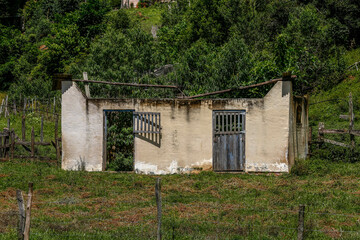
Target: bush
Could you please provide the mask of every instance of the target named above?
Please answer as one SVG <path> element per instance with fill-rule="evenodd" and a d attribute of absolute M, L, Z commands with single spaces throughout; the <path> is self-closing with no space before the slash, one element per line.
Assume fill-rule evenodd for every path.
<path fill-rule="evenodd" d="M 309 164 L 307 160 L 296 160 L 294 165 L 291 168 L 291 174 L 299 176 L 303 176 L 311 174 L 310 173 Z"/>

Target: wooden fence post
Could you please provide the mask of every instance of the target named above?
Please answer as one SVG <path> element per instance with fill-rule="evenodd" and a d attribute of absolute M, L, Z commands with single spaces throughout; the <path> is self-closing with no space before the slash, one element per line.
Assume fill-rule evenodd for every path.
<path fill-rule="evenodd" d="M 34 158 L 35 154 L 35 138 L 34 127 L 32 127 L 31 136 L 31 155 L 32 159 Z"/>
<path fill-rule="evenodd" d="M 0 158 L 2 158 L 2 157 L 3 147 L 2 149 L 3 145 L 3 137 L 0 132 Z"/>
<path fill-rule="evenodd" d="M 87 98 L 90 98 L 91 97 L 90 92 L 90 90 L 89 83 L 85 83 L 85 93 Z M 83 78 L 84 80 L 88 80 L 88 77 L 87 72 L 83 72 Z"/>
<path fill-rule="evenodd" d="M 161 240 L 162 238 L 161 227 L 162 213 L 162 209 L 161 192 L 161 178 L 157 178 L 155 188 L 155 192 L 157 207 L 157 240 Z"/>
<path fill-rule="evenodd" d="M 55 115 L 55 141 L 56 157 L 58 161 L 60 158 L 60 151 L 58 137 L 58 115 Z"/>
<path fill-rule="evenodd" d="M 22 118 L 22 141 L 25 142 L 26 138 L 26 132 L 25 119 L 25 115 L 23 115 Z"/>
<path fill-rule="evenodd" d="M 319 141 L 318 145 L 319 143 L 318 148 L 320 149 L 323 143 L 324 135 L 323 131 L 325 127 L 324 123 L 323 122 L 319 122 L 318 129 L 318 143 Z"/>
<path fill-rule="evenodd" d="M 352 133 L 354 126 L 354 116 L 353 107 L 352 94 L 350 91 L 349 98 L 349 128 L 350 140 L 350 144 L 351 150 L 354 150 L 355 146 L 355 137 Z"/>
<path fill-rule="evenodd" d="M 49 106 L 50 100 L 47 100 L 46 107 L 46 119 L 48 119 L 48 114 L 50 111 L 50 107 Z"/>
<path fill-rule="evenodd" d="M 14 99 L 13 106 L 13 111 L 15 115 L 17 114 L 16 103 L 16 102 Z"/>
<path fill-rule="evenodd" d="M 16 196 L 18 204 L 19 210 L 19 217 L 18 234 L 18 240 L 22 240 L 24 239 L 25 221 L 25 208 L 23 196 L 21 190 L 17 190 L 16 192 Z"/>
<path fill-rule="evenodd" d="M 6 118 L 9 114 L 8 109 L 8 94 L 5 99 L 5 110 L 4 114 L 5 112 L 5 116 Z"/>
<path fill-rule="evenodd" d="M 305 205 L 299 205 L 299 209 L 298 226 L 298 230 L 297 239 L 299 240 L 303 240 L 304 238 L 304 227 L 305 211 Z"/>
<path fill-rule="evenodd" d="M 10 132 L 10 116 L 7 120 L 7 127 Z"/>
<path fill-rule="evenodd" d="M 42 115 L 41 120 L 41 124 L 40 137 L 40 141 L 43 142 L 43 126 L 44 122 L 42 121 L 44 121 L 44 117 Z"/>
<path fill-rule="evenodd" d="M 31 211 L 32 200 L 33 192 L 33 183 L 29 183 L 28 202 L 27 200 L 26 215 L 25 223 L 24 236 L 24 240 L 29 240 L 30 234 L 30 229 Z"/>
<path fill-rule="evenodd" d="M 11 159 L 14 159 L 14 155 L 15 139 L 15 132 L 13 128 L 11 131 L 11 145 L 10 147 Z"/>
<path fill-rule="evenodd" d="M 55 115 L 56 109 L 56 99 L 54 96 L 53 101 L 53 117 Z"/>
<path fill-rule="evenodd" d="M 312 128 L 310 125 L 308 135 L 308 153 L 307 157 L 309 158 L 311 156 L 311 152 L 312 138 Z"/>
<path fill-rule="evenodd" d="M 0 118 L 3 111 L 4 101 L 4 100 L 3 98 L 1 105 L 0 106 Z"/>
<path fill-rule="evenodd" d="M 27 100 L 25 96 L 24 99 L 24 103 L 23 112 L 23 116 L 25 116 L 26 112 L 26 110 Z"/>
<path fill-rule="evenodd" d="M 35 96 L 34 102 L 34 106 L 35 114 L 38 110 L 37 109 L 37 100 Z"/>
<path fill-rule="evenodd" d="M 9 158 L 9 148 L 10 140 L 9 138 L 10 132 L 11 131 L 7 130 L 3 132 L 5 132 L 7 133 L 7 134 L 4 139 L 4 158 L 8 160 Z"/>

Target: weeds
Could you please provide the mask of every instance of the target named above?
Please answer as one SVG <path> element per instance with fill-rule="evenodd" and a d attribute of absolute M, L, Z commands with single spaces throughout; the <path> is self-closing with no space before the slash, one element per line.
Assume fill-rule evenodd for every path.
<path fill-rule="evenodd" d="M 360 202 L 358 196 L 360 163 L 339 163 L 318 159 L 298 161 L 290 173 L 278 176 L 271 174 L 219 174 L 212 172 L 205 172 L 195 175 L 172 175 L 162 176 L 162 185 L 164 237 L 168 239 L 195 239 L 219 238 L 224 239 L 290 239 L 296 236 L 297 209 L 299 204 L 305 204 L 307 208 L 306 225 L 309 230 L 324 229 L 339 229 L 351 231 L 358 231 L 357 217 L 347 218 L 331 214 L 344 214 L 357 215 L 360 211 Z M 150 239 L 155 236 L 156 210 L 154 187 L 156 176 L 116 173 L 73 171 L 66 171 L 39 161 L 32 162 L 16 160 L 12 162 L 4 162 L 0 164 L 0 212 L 4 214 L 16 211 L 15 189 L 26 191 L 28 181 L 34 182 L 34 199 L 32 225 L 33 239 Z M 16 220 L 1 224 L 6 227 L 0 234 L 0 239 L 11 239 L 15 236 Z M 329 233 L 315 231 L 307 233 L 310 239 L 330 239 Z M 325 214 L 312 214 L 312 212 L 320 212 Z"/>

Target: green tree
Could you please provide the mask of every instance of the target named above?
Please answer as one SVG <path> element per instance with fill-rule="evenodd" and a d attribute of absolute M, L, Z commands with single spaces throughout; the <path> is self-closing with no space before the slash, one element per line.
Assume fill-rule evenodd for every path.
<path fill-rule="evenodd" d="M 21 35 L 20 31 L 10 27 L 6 27 L 0 24 L 0 86 L 0 90 L 5 90 L 9 88 L 10 84 L 14 82 L 15 77 L 13 73 L 13 69 L 16 63 L 17 58 L 19 58 L 22 52 L 22 45 L 25 43 Z"/>

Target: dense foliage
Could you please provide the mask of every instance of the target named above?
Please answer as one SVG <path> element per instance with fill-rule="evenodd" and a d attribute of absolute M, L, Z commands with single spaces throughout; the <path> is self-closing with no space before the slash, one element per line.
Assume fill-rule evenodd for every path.
<path fill-rule="evenodd" d="M 133 126 L 132 125 L 133 113 L 130 111 L 121 112 L 115 111 L 111 111 L 106 113 L 107 121 L 107 131 L 106 138 L 107 158 L 106 156 L 107 164 L 107 169 L 118 171 L 132 171 L 134 162 L 133 160 L 134 146 Z"/>
<path fill-rule="evenodd" d="M 282 72 L 290 71 L 298 76 L 295 83 L 296 91 L 303 93 L 315 88 L 330 88 L 342 79 L 347 66 L 344 61 L 344 53 L 352 48 L 356 48 L 360 40 L 360 2 L 355 0 L 334 1 L 330 0 L 299 0 L 295 1 L 277 0 L 179 0 L 175 2 L 160 4 L 155 1 L 141 1 L 154 10 L 162 14 L 160 26 L 155 38 L 143 25 L 144 21 L 152 21 L 139 10 L 117 10 L 121 5 L 119 0 L 30 0 L 25 3 L 18 0 L 1 12 L 1 16 L 12 15 L 17 7 L 22 16 L 22 27 L 0 25 L 0 90 L 10 90 L 12 97 L 17 97 L 21 94 L 47 97 L 56 93 L 50 91 L 52 76 L 56 73 L 70 73 L 80 78 L 83 71 L 87 71 L 90 79 L 112 81 L 178 85 L 186 95 L 190 95 L 260 82 L 280 76 Z M 95 85 L 91 88 L 93 96 L 114 97 L 175 97 L 178 92 L 150 89 L 146 91 L 132 88 L 108 88 Z M 155 76 L 152 71 L 167 64 L 172 64 L 174 71 L 161 76 Z M 237 92 L 226 96 L 249 96 L 263 94 L 266 89 L 258 89 L 248 92 Z M 7 1 L 1 0 L 0 5 L 6 5 Z M 1 17 L 1 23 L 5 24 L 5 20 Z"/>

